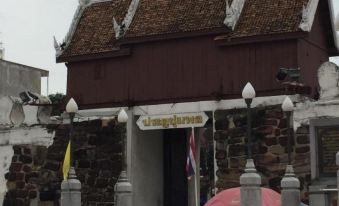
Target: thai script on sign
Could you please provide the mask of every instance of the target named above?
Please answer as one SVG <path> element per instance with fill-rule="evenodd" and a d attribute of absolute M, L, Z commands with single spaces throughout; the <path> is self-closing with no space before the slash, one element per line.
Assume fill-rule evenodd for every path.
<path fill-rule="evenodd" d="M 176 125 L 187 124 L 200 124 L 204 121 L 203 120 L 202 116 L 189 116 L 179 117 L 175 115 L 172 116 L 174 117 L 168 118 L 154 118 L 148 117 L 148 118 L 143 120 L 144 127 L 145 126 L 161 126 L 165 128 L 168 128 L 170 125 L 176 128 L 178 126 Z"/>
<path fill-rule="evenodd" d="M 196 127 L 200 127 L 204 126 L 208 118 L 206 114 L 202 112 L 203 113 L 189 113 L 168 115 L 146 116 L 141 116 L 137 122 L 138 125 L 140 129 L 144 130 L 151 129 L 164 129 L 177 128 Z"/>

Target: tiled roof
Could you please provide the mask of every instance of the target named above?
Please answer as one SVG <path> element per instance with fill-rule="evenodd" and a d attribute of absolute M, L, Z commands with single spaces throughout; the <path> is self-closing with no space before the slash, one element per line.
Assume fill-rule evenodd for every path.
<path fill-rule="evenodd" d="M 115 34 L 113 28 L 113 15 L 119 23 L 121 22 L 125 15 L 131 1 L 132 0 L 115 0 L 113 1 L 107 1 L 93 4 L 86 8 L 82 14 L 81 18 L 78 24 L 70 43 L 63 52 L 61 56 L 63 57 L 97 53 L 105 52 L 114 50 Z"/>
<path fill-rule="evenodd" d="M 225 28 L 226 32 L 226 27 L 223 23 L 225 16 L 226 5 L 224 0 L 140 0 L 139 5 L 129 29 L 124 37 L 126 39 L 138 37 L 139 38 L 186 32 L 195 32 L 201 30 L 209 30 Z M 60 56 L 67 57 L 113 51 L 116 40 L 113 28 L 113 18 L 114 16 L 119 24 L 127 12 L 131 0 L 114 0 L 98 3 L 94 3 L 85 9 L 72 38 L 69 44 Z M 302 6 L 307 4 L 308 0 L 246 0 L 243 10 L 238 23 L 234 31 L 229 31 L 217 38 L 234 38 L 259 35 L 300 31 L 298 27 L 301 21 Z"/>
<path fill-rule="evenodd" d="M 225 0 L 140 0 L 139 6 L 131 25 L 131 26 L 126 35 L 126 38 L 133 37 L 138 37 L 163 34 L 185 32 L 225 27 L 223 23 L 225 16 L 225 11 L 226 5 Z"/>
<path fill-rule="evenodd" d="M 242 14 L 234 31 L 217 38 L 235 38 L 269 34 L 282 33 L 292 32 L 299 31 L 299 25 L 301 21 L 303 4 L 307 6 L 308 0 L 247 0 L 244 6 Z"/>

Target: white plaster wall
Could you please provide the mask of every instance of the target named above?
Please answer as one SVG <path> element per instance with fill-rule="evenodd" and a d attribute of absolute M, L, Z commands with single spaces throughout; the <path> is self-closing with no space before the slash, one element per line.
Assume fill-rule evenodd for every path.
<path fill-rule="evenodd" d="M 49 131 L 41 125 L 38 125 L 38 121 L 37 117 L 38 107 L 29 106 L 27 105 L 23 107 L 17 98 L 6 96 L 2 96 L 0 99 L 0 205 L 4 204 L 3 203 L 4 197 L 7 191 L 7 186 L 5 176 L 11 164 L 12 158 L 14 154 L 13 145 L 36 145 L 49 147 L 53 143 L 54 133 Z"/>
<path fill-rule="evenodd" d="M 12 146 L 8 145 L 6 146 L 0 146 L 0 205 L 2 205 L 4 200 L 4 197 L 7 191 L 7 187 L 6 182 L 7 182 L 4 176 L 8 171 L 11 164 L 12 158 L 14 154 L 14 152 Z"/>
<path fill-rule="evenodd" d="M 163 201 L 163 139 L 161 130 L 147 131 L 142 131 L 138 129 L 136 124 L 134 123 L 133 129 L 132 142 L 132 163 L 131 167 L 133 172 L 132 173 L 131 181 L 133 188 L 133 205 L 142 206 L 161 206 L 164 204 Z"/>
<path fill-rule="evenodd" d="M 25 127 L 17 128 L 9 130 L 0 130 L 0 205 L 4 204 L 3 203 L 4 197 L 7 191 L 7 182 L 5 178 L 5 175 L 8 171 L 11 164 L 12 158 L 14 154 L 13 145 L 36 145 L 49 147 L 53 142 L 55 132 L 49 132 L 47 129 L 40 126 L 35 126 L 33 127 Z"/>

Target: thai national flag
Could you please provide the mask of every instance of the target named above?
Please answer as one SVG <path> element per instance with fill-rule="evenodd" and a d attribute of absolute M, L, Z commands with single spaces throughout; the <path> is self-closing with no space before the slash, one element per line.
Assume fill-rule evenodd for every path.
<path fill-rule="evenodd" d="M 186 168 L 187 174 L 187 178 L 190 179 L 191 179 L 191 177 L 195 175 L 196 171 L 195 151 L 195 143 L 194 132 L 194 128 L 192 128 L 192 131 L 189 138 L 189 147 L 187 157 Z"/>

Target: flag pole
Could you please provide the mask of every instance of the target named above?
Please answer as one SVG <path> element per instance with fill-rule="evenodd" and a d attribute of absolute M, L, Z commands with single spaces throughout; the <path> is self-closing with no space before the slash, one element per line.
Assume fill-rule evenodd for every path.
<path fill-rule="evenodd" d="M 196 171 L 195 174 L 195 179 L 194 177 L 195 181 L 194 183 L 195 187 L 195 206 L 198 206 L 198 175 L 197 175 L 198 173 L 197 168 L 198 170 L 197 166 L 198 164 L 196 161 L 195 168 L 196 166 L 195 171 Z M 195 139 L 194 127 L 192 127 L 192 128 L 192 134 L 194 138 L 195 141 L 196 137 Z M 196 153 L 198 152 L 194 151 L 195 154 L 198 154 Z M 195 147 L 195 150 L 197 150 L 197 147 Z M 196 160 L 198 159 L 196 156 Z"/>

